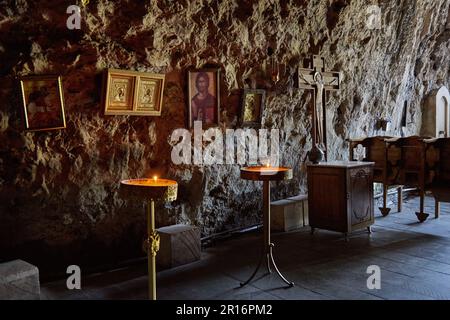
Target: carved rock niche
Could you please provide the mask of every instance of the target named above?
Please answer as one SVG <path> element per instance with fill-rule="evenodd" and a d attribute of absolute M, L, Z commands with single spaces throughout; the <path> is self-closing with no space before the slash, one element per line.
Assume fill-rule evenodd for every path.
<path fill-rule="evenodd" d="M 448 89 L 444 86 L 438 90 L 434 91 L 426 100 L 424 106 L 422 122 L 421 134 L 424 136 L 439 137 L 450 137 L 450 94 Z"/>

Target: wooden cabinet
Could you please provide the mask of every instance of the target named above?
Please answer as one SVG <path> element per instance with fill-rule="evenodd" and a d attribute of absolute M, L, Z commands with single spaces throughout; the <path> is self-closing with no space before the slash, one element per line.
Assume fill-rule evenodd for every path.
<path fill-rule="evenodd" d="M 366 228 L 370 231 L 370 227 L 374 222 L 373 179 L 373 174 L 374 162 L 359 162 L 353 161 L 349 162 L 335 161 L 308 165 L 308 192 L 309 222 L 313 232 L 314 228 L 318 228 L 341 232 L 346 234 L 358 229 Z"/>

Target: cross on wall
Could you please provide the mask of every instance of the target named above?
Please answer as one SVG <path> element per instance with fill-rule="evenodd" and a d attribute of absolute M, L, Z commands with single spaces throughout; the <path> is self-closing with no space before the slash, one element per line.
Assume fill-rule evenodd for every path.
<path fill-rule="evenodd" d="M 313 99 L 314 103 L 312 122 L 312 138 L 313 146 L 318 145 L 324 152 L 325 156 L 325 160 L 327 160 L 327 156 L 326 119 L 326 104 L 325 100 L 327 91 L 335 91 L 340 89 L 340 73 L 337 71 L 326 71 L 324 58 L 314 54 L 309 61 L 308 66 L 304 68 L 300 67 L 298 72 L 299 88 L 304 89 L 314 90 L 314 95 Z"/>

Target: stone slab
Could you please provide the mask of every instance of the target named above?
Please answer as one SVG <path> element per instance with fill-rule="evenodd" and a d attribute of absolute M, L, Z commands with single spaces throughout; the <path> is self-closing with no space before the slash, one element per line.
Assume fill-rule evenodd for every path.
<path fill-rule="evenodd" d="M 285 232 L 294 230 L 303 227 L 303 211 L 297 202 L 285 199 L 282 200 L 271 202 L 271 231 L 283 231 Z"/>
<path fill-rule="evenodd" d="M 0 264 L 0 300 L 40 300 L 40 291 L 39 272 L 37 267 L 22 260 L 14 260 Z"/>
<path fill-rule="evenodd" d="M 201 246 L 200 229 L 194 226 L 177 224 L 179 225 L 173 225 L 160 228 L 157 230 L 160 235 L 161 240 L 160 245 L 160 249 L 156 257 L 157 264 L 164 269 L 171 268 L 190 263 L 199 260 L 201 255 Z"/>
<path fill-rule="evenodd" d="M 298 210 L 302 210 L 303 214 L 303 226 L 307 226 L 309 225 L 308 212 L 308 195 L 306 194 L 300 194 L 294 197 L 286 198 L 291 201 L 295 201 L 300 208 L 296 209 Z"/>

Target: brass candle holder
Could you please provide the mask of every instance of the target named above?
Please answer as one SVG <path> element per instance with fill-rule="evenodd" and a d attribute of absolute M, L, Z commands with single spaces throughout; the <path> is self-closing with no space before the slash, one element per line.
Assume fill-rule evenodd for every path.
<path fill-rule="evenodd" d="M 177 197 L 177 182 L 173 180 L 161 179 L 155 178 L 131 179 L 121 181 L 121 188 L 125 195 L 134 199 L 146 201 L 147 229 L 147 239 L 144 244 L 147 252 L 148 260 L 149 290 L 149 300 L 156 300 L 156 255 L 159 250 L 160 241 L 160 237 L 155 228 L 155 201 L 174 201 Z"/>

